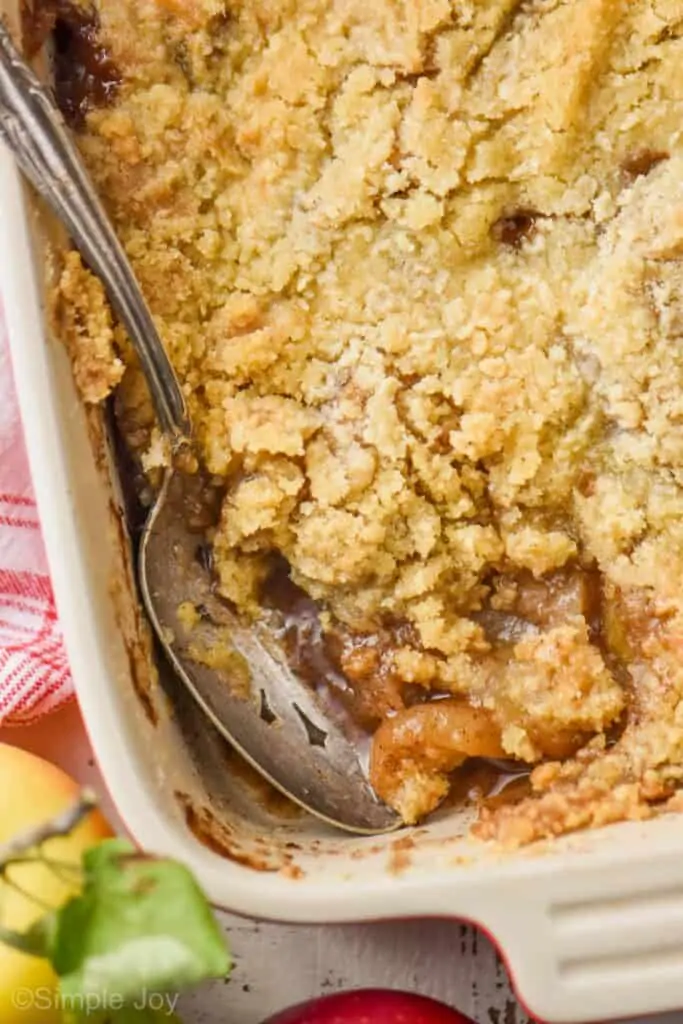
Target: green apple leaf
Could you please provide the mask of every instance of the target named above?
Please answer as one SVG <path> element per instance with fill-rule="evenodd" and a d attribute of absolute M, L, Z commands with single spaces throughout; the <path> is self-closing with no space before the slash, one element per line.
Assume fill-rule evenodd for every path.
<path fill-rule="evenodd" d="M 111 1024 L 181 1024 L 180 1019 L 172 1010 L 170 1007 L 165 1009 L 157 1009 L 150 1007 L 128 1007 L 113 1014 L 110 1019 Z"/>
<path fill-rule="evenodd" d="M 132 1009 L 138 1005 L 154 1006 L 142 1001 L 146 993 L 177 993 L 208 978 L 224 977 L 230 969 L 230 959 L 224 939 L 202 892 L 189 870 L 176 862 L 146 857 L 121 840 L 108 840 L 86 852 L 83 859 L 85 881 L 83 891 L 58 911 L 50 958 L 60 979 L 60 992 L 65 1000 L 90 999 L 92 1005 L 123 1012 L 117 1001 Z"/>
<path fill-rule="evenodd" d="M 87 1010 L 80 1011 L 70 1010 L 64 1011 L 62 1017 L 63 1024 L 182 1024 L 181 1020 L 170 1007 L 159 1009 L 154 1008 L 130 1006 L 122 1009 L 99 1013 L 92 1013 Z"/>

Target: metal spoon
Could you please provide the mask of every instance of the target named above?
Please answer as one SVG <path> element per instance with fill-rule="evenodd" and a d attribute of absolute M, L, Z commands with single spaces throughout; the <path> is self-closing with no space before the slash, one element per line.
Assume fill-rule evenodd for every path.
<path fill-rule="evenodd" d="M 170 662 L 209 718 L 238 751 L 275 786 L 301 806 L 335 826 L 361 834 L 377 834 L 399 828 L 399 818 L 376 797 L 361 766 L 357 750 L 321 708 L 312 689 L 294 674 L 273 631 L 264 624 L 246 623 L 216 594 L 209 567 L 197 556 L 201 538 L 189 528 L 187 510 L 203 480 L 169 468 L 142 535 L 139 559 L 139 583 L 148 615 Z M 192 446 L 191 430 L 183 394 L 134 275 L 53 98 L 20 55 L 6 27 L 0 21 L 0 136 L 8 144 L 23 172 L 61 220 L 90 267 L 99 274 L 114 309 L 135 347 L 155 405 L 158 422 L 175 456 Z"/>

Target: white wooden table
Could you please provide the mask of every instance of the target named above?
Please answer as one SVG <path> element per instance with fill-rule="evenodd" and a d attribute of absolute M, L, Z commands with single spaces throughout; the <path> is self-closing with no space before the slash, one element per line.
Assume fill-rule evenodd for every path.
<path fill-rule="evenodd" d="M 480 1024 L 524 1024 L 528 1019 L 511 993 L 507 977 L 490 943 L 476 931 L 453 923 L 408 923 L 361 926 L 303 928 L 246 922 L 224 914 L 220 916 L 230 940 L 236 964 L 230 982 L 209 985 L 183 1000 L 179 1009 L 185 1024 L 260 1024 L 271 1013 L 308 998 L 346 988 L 382 986 L 409 990 L 435 997 L 461 1010 Z M 0 739 L 39 753 L 103 794 L 104 789 L 75 706 L 32 728 L 0 731 Z M 683 1012 L 656 1019 L 656 1024 L 683 1024 Z M 116 821 L 115 812 L 105 799 L 107 813 Z M 648 1024 L 641 1020 L 631 1024 Z"/>

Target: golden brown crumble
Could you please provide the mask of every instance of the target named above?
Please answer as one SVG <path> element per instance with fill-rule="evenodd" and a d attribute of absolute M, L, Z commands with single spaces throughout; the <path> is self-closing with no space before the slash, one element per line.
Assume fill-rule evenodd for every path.
<path fill-rule="evenodd" d="M 380 736 L 400 732 L 403 754 L 374 759 L 376 787 L 412 822 L 426 813 L 445 795 L 447 773 L 469 754 L 493 751 L 536 764 L 533 796 L 519 805 L 483 813 L 479 833 L 517 843 L 666 807 L 683 771 L 683 151 L 680 116 L 683 95 L 683 0 L 97 0 L 101 40 L 121 76 L 113 106 L 91 111 L 79 142 L 128 251 L 181 379 L 207 467 L 229 483 L 214 550 L 223 593 L 248 612 L 257 606 L 274 552 L 288 561 L 293 581 L 318 603 L 329 635 L 346 630 L 383 654 L 355 662 L 391 680 L 391 708 Z M 111 328 L 92 280 L 70 259 L 61 294 L 78 372 L 112 386 L 120 373 L 111 348 Z M 132 396 L 138 449 L 157 446 L 131 359 L 121 394 Z M 457 726 L 437 704 L 414 704 L 414 692 L 448 698 Z M 469 704 L 487 736 L 467 749 Z M 440 726 L 432 742 L 422 726 L 431 716 Z"/>
<path fill-rule="evenodd" d="M 54 316 L 61 337 L 66 344 L 71 356 L 75 380 L 84 400 L 89 403 L 99 403 L 120 383 L 124 374 L 124 364 L 116 353 L 112 315 L 102 285 L 83 265 L 79 255 L 73 251 L 65 255 L 64 263 L 54 301 Z"/>

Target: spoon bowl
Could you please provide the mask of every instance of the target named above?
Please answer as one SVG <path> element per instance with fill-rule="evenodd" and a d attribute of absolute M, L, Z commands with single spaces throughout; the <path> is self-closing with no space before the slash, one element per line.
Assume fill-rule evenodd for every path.
<path fill-rule="evenodd" d="M 295 802 L 331 824 L 358 834 L 378 834 L 395 829 L 399 823 L 395 814 L 375 796 L 359 760 L 358 751 L 336 723 L 329 719 L 313 691 L 290 667 L 283 646 L 267 622 L 245 623 L 232 607 L 218 595 L 206 560 L 203 536 L 187 528 L 188 491 L 196 493 L 198 482 L 177 471 L 169 471 L 142 534 L 139 553 L 139 579 L 147 611 L 165 652 L 181 679 L 220 732 L 265 778 Z"/>

